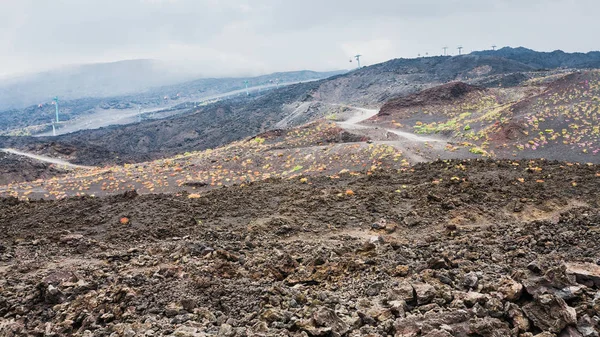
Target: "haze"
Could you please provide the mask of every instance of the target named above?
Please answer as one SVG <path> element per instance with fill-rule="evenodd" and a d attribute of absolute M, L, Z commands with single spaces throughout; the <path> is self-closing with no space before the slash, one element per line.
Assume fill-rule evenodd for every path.
<path fill-rule="evenodd" d="M 363 63 L 367 65 L 398 57 L 415 57 L 419 54 L 442 54 L 442 46 L 449 45 L 451 53 L 456 53 L 456 46 L 463 45 L 466 51 L 488 49 L 493 45 L 523 46 L 542 51 L 551 51 L 558 48 L 567 51 L 588 51 L 597 48 L 595 18 L 591 15 L 600 9 L 600 3 L 593 0 L 544 0 L 516 1 L 446 0 L 332 1 L 316 0 L 294 1 L 268 0 L 85 0 L 46 1 L 42 0 L 2 0 L 0 6 L 0 76 L 34 72 L 66 65 L 115 61 L 127 59 L 154 59 L 163 60 L 205 76 L 253 75 L 277 71 L 305 69 L 326 70 L 350 68 L 349 57 L 357 53 L 363 54 Z"/>

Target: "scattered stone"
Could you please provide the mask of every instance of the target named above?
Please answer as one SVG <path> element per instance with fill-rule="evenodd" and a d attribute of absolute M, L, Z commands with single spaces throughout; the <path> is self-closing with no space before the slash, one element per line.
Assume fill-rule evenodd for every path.
<path fill-rule="evenodd" d="M 404 301 L 408 303 L 408 302 L 412 302 L 415 298 L 415 290 L 412 285 L 407 282 L 400 282 L 399 284 L 391 289 L 391 297 L 395 299 Z"/>
<path fill-rule="evenodd" d="M 577 329 L 580 334 L 584 337 L 596 337 L 600 336 L 599 332 L 594 328 L 594 323 L 591 318 L 587 315 L 583 315 L 583 316 L 579 318 L 577 325 Z"/>
<path fill-rule="evenodd" d="M 428 262 L 428 268 L 431 269 L 448 269 L 449 267 L 447 260 L 443 258 L 431 258 Z"/>
<path fill-rule="evenodd" d="M 408 276 L 410 269 L 410 267 L 406 265 L 399 265 L 395 267 L 392 272 L 392 276 L 399 277 L 404 277 Z"/>
<path fill-rule="evenodd" d="M 389 302 L 390 307 L 390 311 L 393 313 L 396 318 L 401 317 L 405 317 L 406 303 L 404 300 L 397 300 Z"/>
<path fill-rule="evenodd" d="M 43 295 L 44 301 L 49 304 L 57 304 L 61 303 L 65 301 L 65 296 L 62 291 L 55 287 L 51 284 L 50 284 L 45 288 L 44 289 L 44 285 L 41 285 L 40 289 Z"/>
<path fill-rule="evenodd" d="M 423 336 L 426 337 L 452 337 L 453 335 L 448 332 L 444 330 L 438 330 L 436 329 Z"/>
<path fill-rule="evenodd" d="M 576 324 L 577 322 L 575 309 L 570 307 L 560 298 L 551 294 L 544 294 L 535 299 L 535 301 L 526 304 L 521 308 L 526 315 L 533 323 L 537 327 L 543 331 L 548 331 L 554 333 L 558 333 L 567 326 Z"/>
<path fill-rule="evenodd" d="M 575 327 L 569 326 L 564 329 L 561 332 L 558 336 L 559 337 L 583 337 L 583 336 Z"/>
<path fill-rule="evenodd" d="M 343 335 L 348 332 L 348 326 L 342 319 L 338 317 L 334 311 L 328 308 L 322 308 L 313 313 L 313 319 L 316 326 L 321 327 L 326 327 L 331 329 L 334 334 L 339 336 Z"/>
<path fill-rule="evenodd" d="M 267 324 L 265 322 L 261 321 L 253 325 L 251 329 L 253 332 L 258 334 L 261 333 L 267 333 L 269 329 Z"/>
<path fill-rule="evenodd" d="M 182 308 L 188 312 L 192 313 L 196 307 L 196 302 L 192 299 L 184 299 L 180 301 Z"/>
<path fill-rule="evenodd" d="M 272 309 L 267 309 L 261 316 L 262 319 L 269 323 L 280 321 L 283 321 L 285 317 L 282 313 L 276 310 Z"/>
<path fill-rule="evenodd" d="M 476 304 L 484 305 L 488 300 L 488 295 L 484 294 L 478 292 L 472 291 L 471 292 L 463 293 L 455 293 L 454 297 L 462 300 L 467 306 L 471 307 L 475 305 Z"/>
<path fill-rule="evenodd" d="M 535 335 L 532 337 L 557 337 L 557 335 L 553 333 L 549 332 L 545 331 L 547 332 L 543 332 Z"/>
<path fill-rule="evenodd" d="M 513 303 L 509 303 L 508 306 L 507 314 L 511 321 L 514 327 L 515 327 L 521 332 L 528 332 L 531 328 L 530 321 L 525 316 L 522 310 L 517 305 Z"/>
<path fill-rule="evenodd" d="M 566 263 L 566 272 L 569 274 L 575 275 L 577 283 L 583 284 L 588 287 L 593 287 L 600 288 L 600 266 L 596 264 L 590 263 Z"/>
<path fill-rule="evenodd" d="M 478 281 L 478 277 L 476 273 L 472 272 L 466 274 L 465 275 L 463 279 L 462 284 L 465 288 L 469 289 L 473 289 L 477 287 Z"/>
<path fill-rule="evenodd" d="M 502 337 L 510 336 L 510 328 L 507 323 L 503 322 L 499 319 L 488 317 L 482 318 L 477 318 L 469 322 L 470 334 L 477 336 Z"/>
<path fill-rule="evenodd" d="M 445 228 L 446 228 L 447 231 L 456 231 L 458 228 L 456 224 L 446 224 Z"/>
<path fill-rule="evenodd" d="M 421 218 L 417 216 L 406 216 L 403 221 L 406 226 L 410 227 L 414 227 L 420 224 L 421 222 Z"/>
<path fill-rule="evenodd" d="M 383 287 L 383 283 L 374 283 L 369 286 L 366 291 L 366 294 L 371 297 L 379 295 Z"/>
<path fill-rule="evenodd" d="M 80 234 L 67 234 L 69 235 L 64 235 L 60 237 L 60 242 L 62 243 L 71 245 L 76 244 L 83 240 L 84 236 Z"/>
<path fill-rule="evenodd" d="M 235 336 L 235 331 L 234 331 L 232 326 L 228 324 L 222 324 L 219 329 L 218 334 L 218 336 L 228 337 L 232 337 Z"/>
<path fill-rule="evenodd" d="M 520 283 L 515 281 L 510 277 L 504 277 L 501 281 L 498 291 L 503 295 L 505 299 L 511 302 L 515 302 L 521 297 L 523 290 L 523 285 Z"/>
<path fill-rule="evenodd" d="M 542 270 L 538 262 L 539 261 L 533 261 L 529 263 L 527 267 L 529 270 L 537 274 L 539 274 L 543 271 Z"/>
<path fill-rule="evenodd" d="M 165 308 L 164 312 L 165 316 L 169 317 L 170 318 L 177 316 L 177 315 L 185 313 L 185 311 L 183 307 L 180 303 L 173 303 L 175 302 L 168 304 Z"/>
<path fill-rule="evenodd" d="M 371 225 L 371 229 L 376 230 L 382 230 L 386 229 L 387 225 L 387 221 L 384 219 L 380 219 L 379 221 L 374 223 Z"/>
<path fill-rule="evenodd" d="M 436 291 L 434 287 L 428 284 L 424 283 L 413 283 L 412 286 L 415 292 L 416 297 L 418 305 L 422 305 L 430 303 L 436 295 Z"/>

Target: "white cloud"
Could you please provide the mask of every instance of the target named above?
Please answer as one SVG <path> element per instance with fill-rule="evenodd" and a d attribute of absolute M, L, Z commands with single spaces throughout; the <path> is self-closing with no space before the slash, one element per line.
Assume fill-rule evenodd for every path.
<path fill-rule="evenodd" d="M 492 44 L 530 47 L 542 50 L 564 49 L 568 51 L 586 51 L 596 48 L 596 19 L 592 16 L 600 7 L 596 0 L 501 0 L 491 1 L 469 0 L 354 0 L 120 0 L 0 0 L 0 74 L 31 71 L 73 63 L 97 62 L 136 58 L 154 58 L 187 61 L 211 74 L 250 73 L 309 68 L 319 70 L 349 68 L 348 57 L 360 52 L 366 65 L 396 57 L 414 57 L 418 54 L 437 54 L 445 44 L 453 48 L 462 43 L 466 51 L 488 48 Z"/>

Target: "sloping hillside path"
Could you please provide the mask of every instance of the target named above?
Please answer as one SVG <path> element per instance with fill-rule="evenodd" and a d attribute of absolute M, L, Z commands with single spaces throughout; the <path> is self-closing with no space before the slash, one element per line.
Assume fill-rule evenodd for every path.
<path fill-rule="evenodd" d="M 356 111 L 352 116 L 344 121 L 336 122 L 339 126 L 347 130 L 373 130 L 383 138 L 387 138 L 386 134 L 391 133 L 400 137 L 400 140 L 384 141 L 376 141 L 376 143 L 381 143 L 393 146 L 401 150 L 405 156 L 410 160 L 412 164 L 420 162 L 424 162 L 434 160 L 426 158 L 421 154 L 411 148 L 421 144 L 435 144 L 437 148 L 442 148 L 447 143 L 445 140 L 418 135 L 408 132 L 397 130 L 370 126 L 361 124 L 363 122 L 378 114 L 379 110 L 340 105 Z"/>

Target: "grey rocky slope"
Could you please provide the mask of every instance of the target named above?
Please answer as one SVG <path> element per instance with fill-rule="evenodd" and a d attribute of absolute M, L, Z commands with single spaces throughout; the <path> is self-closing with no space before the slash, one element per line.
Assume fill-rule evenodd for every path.
<path fill-rule="evenodd" d="M 304 185 L 298 179 L 275 180 L 217 189 L 195 198 L 171 195 L 138 195 L 133 192 L 106 198 L 80 198 L 51 202 L 22 202 L 12 199 L 0 200 L 0 325 L 2 336 L 40 335 L 49 336 L 210 336 L 460 336 L 505 337 L 598 336 L 600 317 L 599 219 L 597 166 L 521 161 L 470 161 L 424 163 L 404 172 L 390 171 L 358 176 L 313 177 Z"/>

